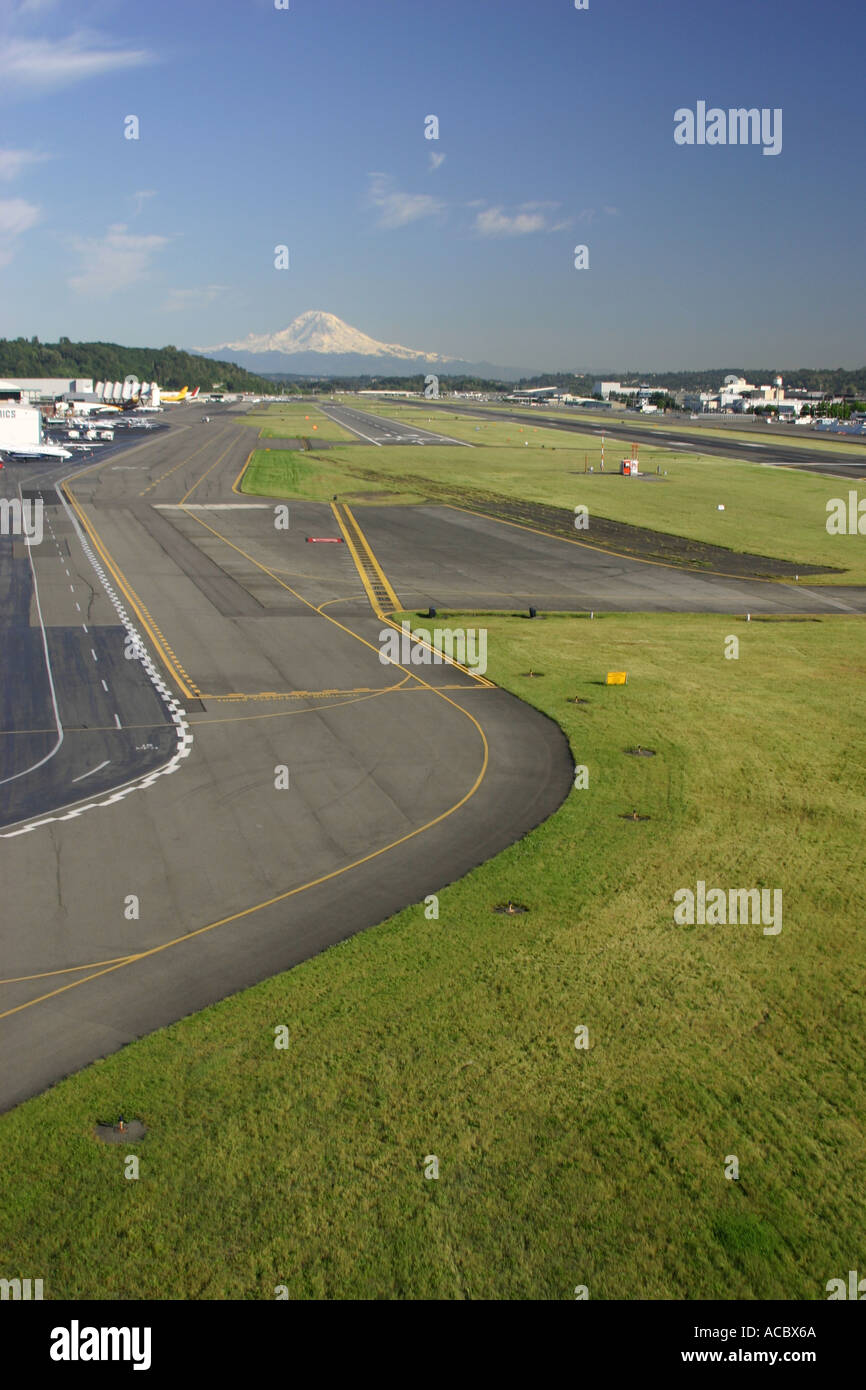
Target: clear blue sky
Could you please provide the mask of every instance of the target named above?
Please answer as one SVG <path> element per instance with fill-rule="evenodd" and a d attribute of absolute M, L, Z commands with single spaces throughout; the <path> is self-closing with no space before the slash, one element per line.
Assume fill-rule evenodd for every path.
<path fill-rule="evenodd" d="M 281 329 L 305 309 L 325 309 L 379 339 L 476 360 L 535 368 L 858 365 L 866 363 L 864 281 L 866 8 L 861 0 L 726 0 L 592 0 L 583 12 L 568 0 L 293 0 L 288 11 L 262 0 L 0 0 L 0 336 L 99 338 L 137 345 L 205 346 Z M 766 157 L 760 147 L 675 145 L 674 110 L 707 106 L 782 108 L 783 151 Z M 290 270 L 274 270 L 274 246 L 290 247 Z M 575 271 L 573 248 L 589 245 L 590 269 Z M 127 115 L 140 118 L 140 140 L 123 138 Z M 439 118 L 439 141 L 424 139 L 424 117 Z"/>

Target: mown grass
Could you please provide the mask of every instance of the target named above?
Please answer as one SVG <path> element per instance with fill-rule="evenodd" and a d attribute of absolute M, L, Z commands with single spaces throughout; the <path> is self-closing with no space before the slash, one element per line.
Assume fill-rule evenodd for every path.
<path fill-rule="evenodd" d="M 314 441 L 351 441 L 357 437 L 330 419 L 315 406 L 307 404 L 288 404 L 276 403 L 239 417 L 237 422 L 259 428 L 259 438 L 281 438 L 288 439 L 309 438 Z"/>
<path fill-rule="evenodd" d="M 864 1144 L 862 854 L 866 785 L 866 728 L 853 715 L 866 671 L 866 627 L 855 619 L 743 624 L 712 616 L 495 617 L 487 617 L 489 676 L 560 721 L 589 779 L 544 826 L 439 895 L 438 921 L 417 905 L 300 967 L 136 1043 L 0 1120 L 0 1241 L 5 1275 L 44 1277 L 46 1297 L 269 1298 L 284 1283 L 293 1297 L 570 1298 L 579 1283 L 595 1298 L 826 1298 L 825 1285 L 861 1260 L 866 1170 Z M 724 887 L 775 886 L 784 890 L 783 931 L 766 937 L 758 926 L 676 927 L 671 894 L 701 878 Z M 121 1114 L 147 1122 L 138 1181 L 123 1178 L 126 1148 L 104 1148 L 92 1138 L 93 1121 Z M 498 917 L 490 908 L 509 899 L 529 905 L 528 916 Z M 628 670 L 627 686 L 605 687 L 607 669 Z M 274 1050 L 274 1027 L 288 1025 L 289 1050 Z M 739 1157 L 739 1181 L 724 1178 L 726 1156 Z M 739 660 L 724 659 L 725 640 L 740 636 Z M 589 1027 L 589 1050 L 575 1050 L 576 1026 Z M 428 1155 L 439 1157 L 439 1180 L 423 1177 Z M 623 751 L 639 742 L 656 757 L 632 758 Z M 637 824 L 620 818 L 635 806 L 651 819 Z M 484 692 L 471 706 L 483 721 Z"/>
<path fill-rule="evenodd" d="M 377 490 L 378 485 L 355 477 L 337 463 L 332 463 L 330 452 L 317 454 L 294 451 L 261 449 L 254 451 L 242 476 L 240 486 L 241 492 L 259 496 L 294 498 L 317 501 L 330 501 L 335 494 L 343 496 Z"/>

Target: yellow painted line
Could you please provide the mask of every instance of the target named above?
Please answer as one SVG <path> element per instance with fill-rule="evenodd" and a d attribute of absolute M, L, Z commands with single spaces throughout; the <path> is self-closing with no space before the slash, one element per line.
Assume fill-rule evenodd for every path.
<path fill-rule="evenodd" d="M 489 688 L 496 688 L 493 683 L 484 676 L 463 665 L 425 640 L 410 633 L 411 640 L 423 648 L 434 653 L 438 653 L 441 657 L 443 662 L 462 671 L 483 686 Z M 402 635 L 403 629 L 396 624 L 391 617 L 383 615 L 382 620 Z"/>
<path fill-rule="evenodd" d="M 27 982 L 44 978 L 49 978 L 68 973 L 75 973 L 85 970 L 94 969 L 101 966 L 126 963 L 134 959 L 133 955 L 128 955 L 95 962 L 22 976 L 0 979 L 0 986 Z"/>
<path fill-rule="evenodd" d="M 350 520 L 355 527 L 360 538 L 366 554 L 387 594 L 389 604 L 396 609 L 400 609 L 402 606 L 381 567 L 362 529 L 347 503 L 342 503 Z"/>
<path fill-rule="evenodd" d="M 181 507 L 188 499 L 200 484 L 223 460 L 229 453 L 237 441 L 233 440 L 223 453 L 201 476 L 189 489 L 181 499 L 180 503 Z"/>
<path fill-rule="evenodd" d="M 360 577 L 366 589 L 370 603 L 377 617 L 402 634 L 403 630 L 385 613 L 368 579 L 353 542 L 349 531 L 343 524 L 337 505 L 332 502 L 331 506 L 348 545 Z M 394 607 L 399 609 L 401 604 L 386 578 L 373 553 L 368 541 L 348 505 L 344 502 L 342 505 L 355 527 L 368 556 Z M 455 660 L 440 652 L 447 664 L 455 667 L 483 685 L 492 687 L 493 683 Z M 411 640 L 427 650 L 435 654 L 437 649 L 423 639 L 412 636 Z"/>
<path fill-rule="evenodd" d="M 139 495 L 141 498 L 145 496 L 166 478 L 170 476 L 180 468 L 192 461 L 195 457 L 206 449 L 215 442 L 212 436 L 191 454 L 185 457 L 147 486 Z M 217 441 L 226 434 L 224 430 L 222 435 L 217 437 Z"/>
<path fill-rule="evenodd" d="M 331 507 L 342 533 L 344 539 L 349 548 L 355 566 L 375 615 L 380 619 L 384 620 L 384 613 L 372 587 L 350 533 L 338 511 L 336 504 L 332 502 Z"/>
<path fill-rule="evenodd" d="M 238 495 L 243 495 L 238 485 L 239 485 L 244 474 L 251 461 L 252 455 L 255 450 L 251 450 L 246 460 L 232 485 L 232 492 Z"/>
<path fill-rule="evenodd" d="M 198 688 L 181 666 L 175 655 L 142 602 L 132 589 L 113 560 L 91 522 L 87 517 L 68 484 L 61 484 L 64 493 L 72 505 L 98 553 L 131 606 L 158 653 L 165 667 L 186 698 L 201 698 Z"/>
<path fill-rule="evenodd" d="M 378 694 L 399 688 L 409 677 L 407 676 L 404 681 L 387 687 L 369 687 L 345 689 L 338 688 L 314 691 L 266 692 L 232 692 L 215 695 L 211 694 L 202 694 L 201 699 L 216 701 L 327 698 L 347 695 Z"/>

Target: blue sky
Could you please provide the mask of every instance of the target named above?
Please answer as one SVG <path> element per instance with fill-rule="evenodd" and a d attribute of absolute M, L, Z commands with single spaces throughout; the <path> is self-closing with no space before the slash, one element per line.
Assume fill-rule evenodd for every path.
<path fill-rule="evenodd" d="M 593 0 L 579 12 L 571 0 L 296 0 L 282 11 L 270 0 L 0 0 L 0 336 L 96 338 L 138 345 L 206 346 L 282 329 L 304 309 L 326 309 L 376 338 L 478 361 L 534 368 L 674 369 L 704 365 L 862 365 L 865 361 L 863 106 L 866 7 L 858 0 L 726 0 Z M 675 145 L 674 111 L 698 104 L 783 110 L 781 154 L 767 157 L 759 146 Z M 289 246 L 290 269 L 273 268 L 277 244 Z M 589 269 L 574 269 L 575 245 L 589 246 Z M 124 139 L 124 117 L 138 116 L 140 139 Z M 428 114 L 439 119 L 439 140 L 423 137 Z"/>

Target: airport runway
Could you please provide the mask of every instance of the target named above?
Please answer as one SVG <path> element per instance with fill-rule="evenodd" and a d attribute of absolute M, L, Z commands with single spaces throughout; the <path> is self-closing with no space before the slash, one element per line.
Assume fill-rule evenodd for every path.
<path fill-rule="evenodd" d="M 348 406 L 319 403 L 319 407 L 325 415 L 354 434 L 359 441 L 379 446 L 391 444 L 415 445 L 444 444 L 472 447 L 464 441 L 448 435 L 433 432 L 365 412 Z"/>
<path fill-rule="evenodd" d="M 38 548 L 0 537 L 0 624 L 10 657 L 3 670 L 2 763 L 0 865 L 5 892 L 0 937 L 0 1108 L 4 1109 L 130 1040 L 288 967 L 415 902 L 424 931 L 422 899 L 511 843 L 550 814 L 570 791 L 573 759 L 556 724 L 485 681 L 454 667 L 380 661 L 383 620 L 371 607 L 371 569 L 359 552 L 363 581 L 352 552 L 365 536 L 400 604 L 499 609 L 516 607 L 842 613 L 866 610 L 865 591 L 739 582 L 629 560 L 448 507 L 353 507 L 361 540 L 345 507 L 291 501 L 288 530 L 278 528 L 275 504 L 232 490 L 255 437 L 234 415 L 214 410 L 209 426 L 192 410 L 177 408 L 167 430 L 74 471 L 61 500 L 53 484 L 70 465 L 13 465 L 0 475 L 7 490 L 23 482 L 47 501 L 45 537 Z M 126 653 L 132 629 L 149 655 Z"/>
<path fill-rule="evenodd" d="M 775 432 L 768 429 L 764 437 L 753 441 L 729 440 L 707 434 L 705 430 L 670 430 L 661 425 L 639 426 L 618 415 L 602 420 L 576 413 L 573 420 L 546 414 L 540 409 L 533 409 L 530 414 L 486 407 L 482 409 L 457 401 L 438 402 L 426 401 L 416 403 L 421 407 L 488 420 L 493 419 L 525 425 L 530 417 L 535 424 L 569 433 L 590 434 L 639 445 L 734 459 L 743 459 L 770 466 L 786 466 L 836 477 L 866 480 L 866 447 L 858 448 L 851 437 L 835 439 L 826 434 L 818 436 L 822 442 L 831 440 L 832 450 L 809 449 L 805 444 L 799 447 L 788 443 Z"/>

